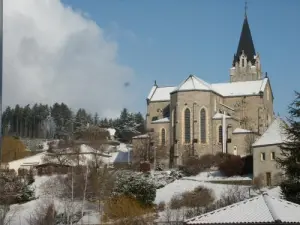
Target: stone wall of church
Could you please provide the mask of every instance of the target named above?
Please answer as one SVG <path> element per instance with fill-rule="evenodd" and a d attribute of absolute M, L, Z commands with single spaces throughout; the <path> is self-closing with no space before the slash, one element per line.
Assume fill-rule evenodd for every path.
<path fill-rule="evenodd" d="M 171 103 L 168 101 L 159 101 L 157 102 L 151 102 L 147 105 L 147 109 L 146 124 L 147 129 L 149 129 L 153 128 L 151 123 L 153 119 L 153 117 L 157 117 L 158 119 L 162 119 L 163 117 L 163 113 L 160 111 L 169 105 Z"/>
<path fill-rule="evenodd" d="M 264 102 L 262 97 L 260 96 L 243 96 L 241 97 L 228 97 L 224 99 L 225 104 L 235 109 L 235 111 L 234 115 L 237 119 L 241 121 L 241 126 L 242 128 L 252 130 L 257 132 L 258 130 L 258 123 L 260 115 L 260 113 L 259 109 L 263 107 L 264 106 Z M 245 121 L 244 123 L 242 122 Z"/>
<path fill-rule="evenodd" d="M 214 93 L 209 92 L 205 91 L 187 91 L 185 92 L 179 92 L 172 94 L 171 99 L 171 112 L 176 106 L 176 120 L 179 123 L 174 123 L 176 131 L 176 138 L 177 142 L 176 146 L 178 154 L 178 161 L 177 163 L 181 164 L 181 158 L 185 150 L 186 151 L 191 150 L 192 144 L 193 139 L 197 139 L 197 143 L 194 143 L 194 148 L 196 154 L 200 155 L 213 152 L 212 143 L 212 135 L 211 137 L 212 129 L 212 120 L 211 120 L 213 113 L 212 107 L 213 105 L 213 99 Z M 191 143 L 185 143 L 184 136 L 184 112 L 187 107 L 190 111 L 191 115 L 190 121 L 191 127 Z M 200 111 L 203 107 L 206 111 L 206 143 L 201 143 L 200 136 Z M 172 127 L 172 120 L 171 125 Z M 172 136 L 172 130 L 171 133 Z"/>

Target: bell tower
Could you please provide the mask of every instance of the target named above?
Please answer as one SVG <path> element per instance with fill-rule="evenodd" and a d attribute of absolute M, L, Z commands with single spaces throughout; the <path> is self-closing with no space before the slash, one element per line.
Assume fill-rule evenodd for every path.
<path fill-rule="evenodd" d="M 255 52 L 255 49 L 248 21 L 247 14 L 247 2 L 245 5 L 245 11 L 244 20 L 241 33 L 239 42 L 238 47 L 233 59 L 232 67 L 230 70 L 230 82 L 246 81 L 259 80 L 261 79 L 262 75 L 260 60 L 259 54 Z"/>

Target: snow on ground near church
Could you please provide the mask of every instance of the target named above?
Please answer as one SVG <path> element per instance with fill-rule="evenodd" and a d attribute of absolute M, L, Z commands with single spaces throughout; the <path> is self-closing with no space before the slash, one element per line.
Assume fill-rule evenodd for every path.
<path fill-rule="evenodd" d="M 107 154 L 104 154 L 100 157 L 103 163 L 106 164 L 110 165 L 114 163 L 115 162 L 127 162 L 130 154 L 131 148 L 127 147 L 127 145 L 123 143 L 122 143 L 115 149 L 118 151 Z M 41 164 L 43 161 L 43 157 L 47 154 L 46 152 L 42 152 L 32 156 L 12 161 L 8 163 L 9 168 L 18 171 L 19 168 L 28 168 L 31 166 Z M 84 154 L 83 160 L 85 164 L 88 161 L 93 159 L 93 155 L 90 153 L 95 153 L 94 149 L 86 145 L 81 145 L 80 149 L 82 154 Z"/>
<path fill-rule="evenodd" d="M 210 172 L 202 172 L 195 176 L 184 177 L 183 179 L 193 180 L 198 181 L 212 181 L 225 180 L 229 181 L 242 180 L 251 180 L 253 179 L 249 176 L 238 176 L 226 177 L 222 175 L 219 171 L 214 171 Z"/>
<path fill-rule="evenodd" d="M 196 187 L 201 186 L 205 187 L 209 189 L 212 189 L 214 193 L 216 199 L 219 199 L 224 192 L 229 189 L 234 187 L 234 185 L 219 184 L 211 183 L 203 181 L 188 180 L 184 179 L 179 179 L 181 180 L 176 180 L 162 188 L 157 190 L 156 196 L 155 203 L 159 204 L 157 203 L 164 201 L 165 203 L 169 203 L 173 195 L 180 194 L 187 191 L 191 191 L 195 189 Z M 245 194 L 246 196 L 249 192 L 249 186 L 240 186 Z"/>
<path fill-rule="evenodd" d="M 53 192 L 50 194 L 45 192 L 43 188 L 43 184 L 48 181 L 55 178 L 58 175 L 54 175 L 50 176 L 35 176 L 35 181 L 32 185 L 35 190 L 35 196 L 37 199 L 27 202 L 23 204 L 18 204 L 12 205 L 6 219 L 8 225 L 30 225 L 30 218 L 33 218 L 38 211 L 40 209 L 45 206 L 49 203 L 53 202 L 54 206 L 58 213 L 63 213 L 66 208 L 71 208 L 74 212 L 81 209 L 82 205 L 82 201 L 72 203 L 64 201 L 56 197 L 58 193 Z M 59 191 L 59 188 L 56 189 Z M 71 206 L 73 207 L 68 207 Z"/>

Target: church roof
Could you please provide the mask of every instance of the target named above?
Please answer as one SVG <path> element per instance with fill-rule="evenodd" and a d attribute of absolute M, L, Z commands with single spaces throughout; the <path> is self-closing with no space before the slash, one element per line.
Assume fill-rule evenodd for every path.
<path fill-rule="evenodd" d="M 283 120 L 279 118 L 276 118 L 271 124 L 268 128 L 263 134 L 260 138 L 255 141 L 252 146 L 255 147 L 268 145 L 272 145 L 284 143 L 287 139 L 286 135 L 284 132 L 284 128 L 285 124 Z"/>
<path fill-rule="evenodd" d="M 227 83 L 222 83 L 210 84 L 202 80 L 195 75 L 191 75 L 186 79 L 177 87 L 161 87 L 153 86 L 147 98 L 151 101 L 170 101 L 170 93 L 178 91 L 199 90 L 212 91 L 224 97 L 243 96 L 248 96 L 257 95 L 264 91 L 269 78 L 265 78 L 261 80 L 250 81 L 246 81 Z"/>
<path fill-rule="evenodd" d="M 250 81 L 246 81 L 227 83 L 219 83 L 213 84 L 211 85 L 213 90 L 221 95 L 225 97 L 236 96 L 242 96 L 257 95 L 261 92 L 264 92 L 266 84 L 267 84 L 269 78 L 265 78 L 261 80 Z"/>
<path fill-rule="evenodd" d="M 245 52 L 243 53 L 247 56 L 247 60 L 252 62 L 250 63 L 254 64 L 255 62 L 255 55 L 256 55 L 251 33 L 248 21 L 246 14 L 245 16 L 241 33 L 239 43 L 236 54 L 234 56 L 233 65 L 234 67 L 235 63 L 239 61 L 239 58 L 243 51 Z"/>
<path fill-rule="evenodd" d="M 186 220 L 186 224 L 240 224 L 244 223 L 246 224 L 269 223 L 273 224 L 277 222 L 288 223 L 300 223 L 300 205 L 277 198 L 269 196 L 266 192 L 264 194 L 230 205 L 196 217 Z"/>
<path fill-rule="evenodd" d="M 172 86 L 170 87 L 161 87 L 153 86 L 149 94 L 147 99 L 149 99 L 151 101 L 169 101 L 170 99 L 170 93 L 176 89 L 177 88 Z"/>
<path fill-rule="evenodd" d="M 236 128 L 233 132 L 233 134 L 242 134 L 249 133 L 253 133 L 253 131 L 245 129 L 240 128 Z"/>
<path fill-rule="evenodd" d="M 190 76 L 177 87 L 174 91 L 179 91 L 196 90 L 211 90 L 211 85 L 197 77 L 193 75 L 188 75 Z"/>

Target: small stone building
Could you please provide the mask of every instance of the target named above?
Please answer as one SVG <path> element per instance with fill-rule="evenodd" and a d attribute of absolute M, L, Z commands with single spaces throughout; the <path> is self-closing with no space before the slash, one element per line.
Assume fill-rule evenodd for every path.
<path fill-rule="evenodd" d="M 282 157 L 281 152 L 280 145 L 286 141 L 286 135 L 284 134 L 284 130 L 285 122 L 279 118 L 276 118 L 269 127 L 266 131 L 260 138 L 256 140 L 252 146 L 253 148 L 253 178 L 261 179 L 263 184 L 269 186 L 277 185 L 282 180 L 283 176 L 283 171 L 280 167 L 276 161 L 276 158 Z"/>

